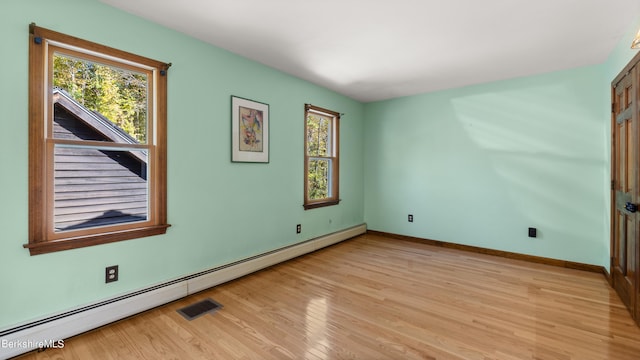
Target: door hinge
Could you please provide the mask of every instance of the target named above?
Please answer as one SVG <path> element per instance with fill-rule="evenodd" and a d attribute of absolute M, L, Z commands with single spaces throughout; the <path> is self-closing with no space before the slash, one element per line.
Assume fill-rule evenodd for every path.
<path fill-rule="evenodd" d="M 615 188 L 615 180 L 611 180 L 611 190 L 614 190 Z"/>
<path fill-rule="evenodd" d="M 611 103 L 611 112 L 614 113 L 615 113 L 615 104 L 613 103 Z"/>

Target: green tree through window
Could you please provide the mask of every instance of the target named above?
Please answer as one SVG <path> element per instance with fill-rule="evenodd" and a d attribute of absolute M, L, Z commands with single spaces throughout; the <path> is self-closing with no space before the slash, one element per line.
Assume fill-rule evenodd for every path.
<path fill-rule="evenodd" d="M 99 113 L 127 132 L 131 136 L 141 143 L 146 143 L 147 123 L 147 75 L 132 71 L 97 63 L 83 59 L 78 59 L 62 54 L 55 53 L 53 59 L 53 85 L 66 91 L 77 101 L 86 108 Z"/>

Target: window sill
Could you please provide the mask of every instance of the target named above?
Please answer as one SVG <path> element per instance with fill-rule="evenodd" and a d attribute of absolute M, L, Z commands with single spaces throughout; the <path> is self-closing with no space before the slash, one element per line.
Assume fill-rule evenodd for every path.
<path fill-rule="evenodd" d="M 166 229 L 172 225 L 165 224 L 132 229 L 84 236 L 52 241 L 46 241 L 26 244 L 22 246 L 29 249 L 31 256 L 36 255 L 85 247 L 90 246 L 115 242 L 119 241 L 158 235 L 166 233 Z"/>
<path fill-rule="evenodd" d="M 315 202 L 311 203 L 307 203 L 303 205 L 304 209 L 306 210 L 323 207 L 336 205 L 339 204 L 340 200 L 331 200 L 329 201 Z"/>

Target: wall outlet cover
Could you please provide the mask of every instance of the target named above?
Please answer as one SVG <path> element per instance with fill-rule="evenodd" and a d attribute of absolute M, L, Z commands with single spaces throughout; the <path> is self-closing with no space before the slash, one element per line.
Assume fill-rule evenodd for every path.
<path fill-rule="evenodd" d="M 108 283 L 118 281 L 119 273 L 118 269 L 118 265 L 113 265 L 115 266 L 109 266 L 105 268 L 105 283 Z"/>

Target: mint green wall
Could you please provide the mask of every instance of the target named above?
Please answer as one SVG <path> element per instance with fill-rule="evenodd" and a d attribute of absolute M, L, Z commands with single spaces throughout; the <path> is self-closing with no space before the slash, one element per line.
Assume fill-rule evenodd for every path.
<path fill-rule="evenodd" d="M 359 224 L 364 221 L 363 196 L 363 104 L 107 6 L 95 0 L 3 0 L 0 6 L 0 37 L 4 48 L 0 70 L 0 101 L 2 112 L 0 141 L 0 329 L 35 318 L 96 301 Z M 169 71 L 168 210 L 171 227 L 165 235 L 31 257 L 22 246 L 27 240 L 28 204 L 28 148 L 27 133 L 28 25 L 31 21 L 51 29 L 174 64 Z M 341 125 L 341 205 L 329 208 L 303 211 L 303 113 L 305 102 L 345 113 Z M 270 164 L 239 164 L 230 162 L 230 98 L 232 94 L 270 104 Z M 120 282 L 104 285 L 104 266 L 120 265 Z M 295 226 L 300 222 L 303 227 L 302 235 L 295 235 Z"/>
<path fill-rule="evenodd" d="M 601 65 L 497 82 L 367 104 L 365 111 L 365 218 L 369 229 L 526 254 L 601 265 L 609 244 L 602 239 L 605 235 L 605 143 L 603 135 L 608 118 L 602 118 L 602 109 L 608 105 L 603 95 Z M 527 227 L 538 227 L 538 239 L 527 238 Z M 414 223 L 408 223 L 406 216 L 414 214 Z"/>
<path fill-rule="evenodd" d="M 593 264 L 609 267 L 611 134 L 610 119 L 610 82 L 639 51 L 628 49 L 640 25 L 640 17 L 617 45 L 605 63 L 588 67 L 367 104 L 365 110 L 365 218 L 370 229 L 508 251 Z M 526 237 L 529 226 L 538 227 L 539 237 L 534 240 Z M 414 213 L 414 223 L 408 223 L 405 216 Z"/>

